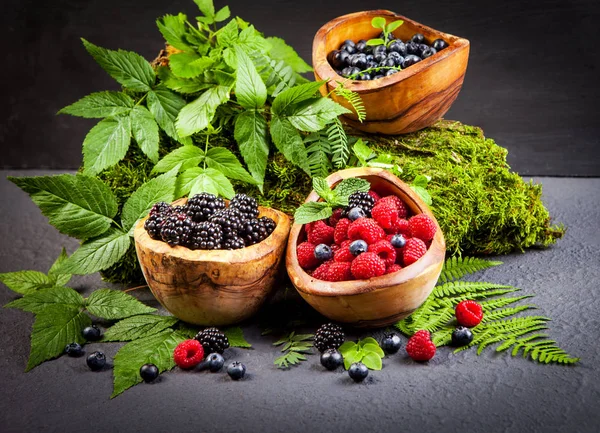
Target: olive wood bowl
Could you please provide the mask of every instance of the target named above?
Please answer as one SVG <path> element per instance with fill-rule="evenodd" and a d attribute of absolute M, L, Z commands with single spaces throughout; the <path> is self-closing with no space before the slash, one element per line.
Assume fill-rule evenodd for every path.
<path fill-rule="evenodd" d="M 446 113 L 456 98 L 462 86 L 468 62 L 469 48 L 469 40 L 438 31 L 387 10 L 373 10 L 349 14 L 337 18 L 325 24 L 316 34 L 313 42 L 312 57 L 315 79 L 328 81 L 320 90 L 323 95 L 329 95 L 332 99 L 351 110 L 351 114 L 344 114 L 341 119 L 355 128 L 369 133 L 402 134 L 419 130 L 431 125 Z M 387 23 L 400 19 L 405 23 L 393 32 L 394 37 L 406 40 L 416 33 L 422 33 L 430 44 L 435 39 L 441 38 L 450 45 L 434 55 L 415 64 L 395 74 L 380 79 L 364 81 L 350 80 L 337 74 L 326 58 L 332 50 L 338 49 L 344 40 L 372 39 L 378 37 L 380 30 L 372 27 L 371 20 L 375 17 L 384 17 Z M 366 120 L 361 123 L 347 101 L 332 91 L 339 86 L 340 81 L 344 87 L 359 94 L 366 110 Z"/>
<path fill-rule="evenodd" d="M 263 303 L 271 293 L 276 280 L 283 270 L 283 256 L 291 224 L 288 215 L 270 208 L 259 207 L 260 216 L 266 216 L 273 219 L 277 225 L 269 237 L 257 244 L 239 250 L 191 250 L 182 246 L 170 247 L 167 243 L 150 238 L 144 227 L 145 218 L 138 222 L 134 231 L 134 236 L 137 256 L 147 283 L 154 296 L 167 310 L 180 319 L 191 324 L 220 326 L 240 322 L 256 313 Z M 172 203 L 176 205 L 185 204 L 186 198 Z"/>
<path fill-rule="evenodd" d="M 377 168 L 354 168 L 336 172 L 328 177 L 327 182 L 332 187 L 344 179 L 355 177 L 364 178 L 370 182 L 372 189 L 383 195 L 395 195 L 402 199 L 410 210 L 411 214 L 425 213 L 435 222 L 437 229 L 434 239 L 426 254 L 416 262 L 394 273 L 368 279 L 337 282 L 328 282 L 313 278 L 299 266 L 296 251 L 298 244 L 307 238 L 303 226 L 299 224 L 293 224 L 290 232 L 286 257 L 286 265 L 289 277 L 300 295 L 314 308 L 329 319 L 359 327 L 381 327 L 390 325 L 408 316 L 424 302 L 433 289 L 439 277 L 445 259 L 445 241 L 441 230 L 435 218 L 426 204 L 414 193 L 410 187 L 395 176 L 384 170 Z M 313 190 L 305 202 L 316 201 L 320 198 Z"/>

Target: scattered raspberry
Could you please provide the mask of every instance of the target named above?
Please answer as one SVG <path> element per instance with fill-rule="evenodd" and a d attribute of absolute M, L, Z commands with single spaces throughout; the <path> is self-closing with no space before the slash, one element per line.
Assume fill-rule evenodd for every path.
<path fill-rule="evenodd" d="M 342 219 L 343 209 L 344 208 L 337 208 L 339 209 L 335 209 L 329 219 L 329 224 L 333 227 L 335 228 L 340 220 Z"/>
<path fill-rule="evenodd" d="M 345 262 L 334 262 L 328 267 L 325 280 L 330 282 L 334 282 L 352 280 L 353 276 L 351 272 L 351 263 Z"/>
<path fill-rule="evenodd" d="M 399 218 L 405 218 L 408 214 L 408 212 L 405 204 L 400 198 L 396 196 L 390 195 L 391 196 L 386 196 L 382 198 L 378 201 L 378 204 L 385 203 L 390 203 L 394 204 L 397 208 L 398 210 L 398 214 Z"/>
<path fill-rule="evenodd" d="M 311 276 L 316 279 L 322 280 L 326 280 L 327 272 L 329 268 L 329 267 L 333 262 L 333 260 L 330 260 L 323 263 L 314 270 Z"/>
<path fill-rule="evenodd" d="M 407 266 L 414 263 L 423 256 L 427 252 L 427 248 L 425 244 L 421 239 L 415 238 L 408 238 L 405 246 L 403 249 L 403 261 L 405 266 Z"/>
<path fill-rule="evenodd" d="M 397 207 L 393 204 L 389 202 L 385 202 L 376 204 L 371 211 L 373 219 L 384 229 L 391 229 L 395 224 L 398 219 L 398 212 Z"/>
<path fill-rule="evenodd" d="M 430 338 L 430 333 L 424 329 L 414 334 L 408 341 L 406 348 L 408 354 L 414 361 L 427 361 L 433 358 L 436 352 L 436 347 Z"/>
<path fill-rule="evenodd" d="M 399 265 L 397 264 L 393 264 L 389 266 L 388 266 L 385 272 L 385 274 L 390 274 L 398 271 L 402 269 L 403 268 Z"/>
<path fill-rule="evenodd" d="M 348 237 L 352 240 L 362 239 L 368 244 L 372 244 L 385 237 L 385 231 L 379 226 L 375 220 L 368 218 L 359 218 L 352 222 L 348 229 Z"/>
<path fill-rule="evenodd" d="M 483 312 L 482 308 L 480 304 L 472 300 L 466 300 L 459 303 L 455 308 L 455 313 L 458 323 L 463 326 L 468 327 L 473 327 L 478 325 L 481 321 L 483 317 Z"/>
<path fill-rule="evenodd" d="M 384 261 L 376 254 L 372 252 L 366 252 L 361 254 L 355 258 L 351 265 L 351 274 L 357 279 L 367 279 L 383 275 L 385 273 L 386 267 Z"/>
<path fill-rule="evenodd" d="M 369 190 L 368 193 L 374 200 L 376 204 L 381 198 L 380 195 L 376 192 L 372 190 Z"/>
<path fill-rule="evenodd" d="M 394 264 L 396 260 L 396 250 L 389 241 L 384 239 L 372 244 L 368 246 L 368 252 L 372 252 L 376 254 L 383 260 L 386 267 L 388 267 Z"/>
<path fill-rule="evenodd" d="M 326 224 L 324 221 L 320 220 L 315 222 L 311 229 L 310 233 L 308 235 L 308 241 L 315 245 L 321 244 L 325 244 L 329 245 L 333 243 L 334 228 Z"/>
<path fill-rule="evenodd" d="M 419 214 L 412 217 L 408 220 L 410 232 L 411 237 L 415 237 L 420 239 L 424 241 L 428 241 L 433 239 L 437 228 L 435 224 L 431 218 L 425 214 Z"/>
<path fill-rule="evenodd" d="M 303 242 L 297 246 L 297 252 L 298 262 L 300 266 L 304 269 L 309 269 L 314 268 L 319 265 L 320 261 L 315 257 L 314 253 L 315 245 L 309 242 Z"/>
<path fill-rule="evenodd" d="M 173 358 L 175 362 L 180 368 L 187 369 L 192 368 L 201 362 L 204 357 L 204 350 L 202 344 L 198 340 L 190 339 L 182 342 L 176 347 L 173 353 Z"/>
<path fill-rule="evenodd" d="M 351 223 L 350 219 L 345 218 L 341 218 L 335 227 L 334 232 L 334 242 L 337 244 L 341 244 L 344 240 L 348 239 L 348 229 Z"/>
<path fill-rule="evenodd" d="M 346 245 L 340 247 L 334 254 L 334 261 L 337 262 L 347 262 L 349 263 L 353 261 L 355 257 L 351 252 L 349 248 L 349 243 L 346 243 Z"/>

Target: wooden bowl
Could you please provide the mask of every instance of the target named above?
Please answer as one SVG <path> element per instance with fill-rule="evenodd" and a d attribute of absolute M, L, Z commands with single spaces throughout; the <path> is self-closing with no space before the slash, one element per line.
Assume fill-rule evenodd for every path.
<path fill-rule="evenodd" d="M 356 129 L 371 133 L 400 134 L 416 131 L 431 125 L 446 113 L 456 98 L 462 86 L 468 62 L 469 48 L 469 40 L 438 31 L 402 16 L 386 10 L 375 10 L 349 14 L 337 18 L 324 25 L 314 36 L 312 57 L 315 77 L 318 80 L 330 80 L 320 90 L 324 96 L 329 94 L 332 99 L 350 109 L 353 113 L 343 115 L 341 119 Z M 365 81 L 349 80 L 337 74 L 326 58 L 328 53 L 339 48 L 343 41 L 349 39 L 354 41 L 378 37 L 380 30 L 370 26 L 373 17 L 384 17 L 388 23 L 400 19 L 405 23 L 392 33 L 397 38 L 406 40 L 416 33 L 422 33 L 429 43 L 438 38 L 445 40 L 449 46 L 432 56 L 395 74 L 381 79 Z M 347 101 L 332 91 L 338 86 L 341 81 L 344 87 L 358 93 L 361 97 L 366 110 L 366 120 L 360 123 Z"/>
<path fill-rule="evenodd" d="M 373 189 L 383 195 L 396 195 L 404 201 L 412 214 L 425 213 L 436 223 L 437 230 L 431 245 L 426 254 L 416 262 L 397 272 L 365 280 L 330 282 L 314 279 L 299 266 L 296 251 L 298 244 L 306 239 L 303 225 L 293 224 L 289 238 L 286 257 L 286 265 L 289 277 L 300 295 L 313 307 L 323 315 L 334 321 L 350 324 L 357 327 L 380 327 L 390 325 L 408 316 L 426 300 L 438 280 L 445 259 L 445 241 L 441 230 L 435 218 L 426 204 L 402 181 L 385 170 L 376 168 L 354 168 L 337 172 L 327 177 L 327 182 L 332 187 L 344 179 L 354 177 L 364 178 L 370 182 Z M 306 201 L 318 201 L 318 196 L 313 190 Z"/>
<path fill-rule="evenodd" d="M 191 250 L 182 246 L 171 247 L 164 242 L 151 239 L 144 227 L 145 217 L 135 226 L 134 235 L 137 256 L 147 283 L 156 299 L 172 314 L 182 320 L 191 324 L 221 326 L 239 322 L 255 314 L 272 291 L 276 279 L 282 270 L 283 256 L 290 228 L 290 219 L 284 213 L 268 208 L 259 207 L 260 215 L 270 217 L 278 225 L 268 238 L 257 244 L 239 250 Z M 186 199 L 175 201 L 174 205 L 184 204 Z"/>

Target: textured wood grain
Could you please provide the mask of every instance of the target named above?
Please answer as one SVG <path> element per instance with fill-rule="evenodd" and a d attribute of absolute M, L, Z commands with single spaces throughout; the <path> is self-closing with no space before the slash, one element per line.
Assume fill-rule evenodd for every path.
<path fill-rule="evenodd" d="M 355 91 L 361 96 L 367 112 L 366 121 L 360 123 L 354 113 L 342 116 L 343 120 L 356 128 L 367 132 L 389 134 L 400 134 L 419 130 L 431 125 L 446 113 L 456 98 L 462 86 L 468 62 L 469 48 L 469 41 L 452 35 L 440 32 L 402 16 L 386 10 L 375 10 L 350 14 L 339 17 L 325 24 L 316 34 L 313 43 L 313 63 L 316 80 L 330 80 L 320 91 L 324 95 L 331 93 L 332 98 L 347 108 L 351 108 L 345 99 L 331 92 L 342 82 L 345 88 Z M 450 46 L 415 65 L 390 76 L 376 80 L 365 81 L 349 80 L 337 74 L 327 60 L 327 54 L 340 46 L 344 40 L 370 39 L 378 36 L 379 30 L 371 27 L 371 19 L 377 16 L 383 17 L 389 22 L 401 19 L 405 23 L 394 32 L 394 36 L 407 41 L 414 33 L 422 33 L 429 42 L 442 37 Z"/>
<path fill-rule="evenodd" d="M 445 256 L 445 243 L 443 235 L 435 218 L 425 203 L 406 184 L 385 170 L 374 168 L 356 168 L 336 172 L 327 178 L 328 185 L 332 186 L 349 177 L 359 177 L 367 179 L 371 184 L 373 189 L 383 195 L 395 194 L 404 201 L 412 214 L 425 213 L 430 216 L 438 228 L 430 248 L 423 257 L 413 264 L 395 273 L 365 280 L 338 282 L 331 283 L 313 278 L 299 266 L 296 251 L 297 245 L 307 239 L 302 225 L 294 224 L 290 232 L 286 256 L 286 265 L 289 277 L 301 296 L 319 312 L 332 320 L 360 327 L 380 327 L 392 324 L 409 315 L 422 304 L 432 291 L 441 271 Z M 306 201 L 318 201 L 318 196 L 313 190 Z"/>
<path fill-rule="evenodd" d="M 275 281 L 283 270 L 283 257 L 290 227 L 290 220 L 285 214 L 272 209 L 259 207 L 260 215 L 272 218 L 277 224 L 276 228 L 268 238 L 258 244 L 238 250 L 214 250 L 210 251 L 194 250 L 179 246 L 171 247 L 167 244 L 150 238 L 143 226 L 145 218 L 136 225 L 134 235 L 137 255 L 146 281 L 156 299 L 170 312 L 177 317 L 192 324 L 221 326 L 239 322 L 254 315 L 273 290 Z M 185 200 L 180 200 L 175 204 L 183 204 Z"/>

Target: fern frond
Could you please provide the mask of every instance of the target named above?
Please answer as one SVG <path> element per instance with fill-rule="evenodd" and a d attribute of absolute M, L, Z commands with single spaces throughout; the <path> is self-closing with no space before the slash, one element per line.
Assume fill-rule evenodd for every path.
<path fill-rule="evenodd" d="M 579 361 L 579 358 L 573 357 L 557 346 L 555 341 L 547 339 L 548 335 L 540 333 L 519 339 L 511 338 L 495 349 L 499 352 L 512 348 L 511 356 L 516 357 L 522 349 L 524 359 L 530 354 L 531 358 L 539 362 L 550 363 L 552 362 L 562 364 L 573 364 Z"/>
<path fill-rule="evenodd" d="M 328 129 L 327 132 L 328 139 L 330 143 L 332 159 L 333 165 L 337 168 L 344 168 L 348 161 L 350 154 L 350 149 L 346 133 L 340 120 L 336 118 Z"/>
<path fill-rule="evenodd" d="M 493 296 L 498 296 L 503 295 L 514 292 L 520 290 L 516 288 L 510 288 L 508 289 L 498 289 L 485 291 L 481 292 L 467 293 L 459 295 L 446 298 L 446 300 L 451 302 L 455 305 L 462 301 L 467 300 L 473 300 L 484 299 Z"/>
<path fill-rule="evenodd" d="M 458 257 L 454 256 L 446 260 L 438 281 L 439 282 L 444 283 L 458 279 L 468 274 L 472 274 L 481 270 L 502 264 L 500 261 L 493 261 L 472 257 Z"/>
<path fill-rule="evenodd" d="M 454 326 L 448 326 L 432 334 L 431 338 L 433 343 L 438 347 L 448 345 L 451 343 L 451 335 L 455 328 Z"/>
<path fill-rule="evenodd" d="M 287 352 L 274 360 L 274 364 L 279 368 L 285 369 L 292 365 L 295 365 L 307 359 L 304 353 L 312 353 L 313 342 L 312 342 L 313 334 L 297 334 L 294 331 L 272 344 L 275 346 L 283 345 L 280 352 Z"/>
<path fill-rule="evenodd" d="M 363 102 L 359 94 L 351 90 L 344 87 L 343 83 L 338 81 L 338 85 L 334 91 L 337 95 L 346 99 L 351 106 L 357 117 L 360 122 L 363 122 L 366 118 L 366 110 Z"/>
<path fill-rule="evenodd" d="M 270 89 L 270 92 L 273 97 L 296 84 L 298 74 L 296 74 L 292 67 L 283 61 L 272 60 L 270 57 L 258 51 L 255 51 L 252 56 L 252 60 L 259 74 L 265 83 L 266 87 Z"/>
<path fill-rule="evenodd" d="M 482 323 L 487 323 L 493 321 L 502 319 L 516 314 L 520 312 L 528 310 L 538 308 L 533 305 L 523 305 L 519 306 L 510 308 L 500 309 L 494 310 L 490 312 L 486 312 L 482 321 Z"/>
<path fill-rule="evenodd" d="M 331 154 L 331 146 L 326 136 L 321 132 L 313 132 L 304 139 L 305 145 L 307 146 L 308 162 L 312 178 L 313 177 L 320 177 L 324 178 L 328 176 L 331 170 L 330 156 Z"/>
<path fill-rule="evenodd" d="M 515 289 L 511 286 L 482 282 L 449 282 L 445 284 L 436 286 L 432 293 L 434 297 L 439 298 L 445 298 L 445 297 L 463 294 L 473 294 L 490 290 L 491 289 Z"/>
<path fill-rule="evenodd" d="M 522 295 L 524 296 L 510 297 L 500 298 L 496 299 L 492 299 L 480 302 L 483 310 L 486 314 L 494 310 L 516 302 L 532 297 L 532 295 Z M 538 307 L 532 306 L 533 309 Z"/>

